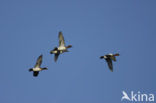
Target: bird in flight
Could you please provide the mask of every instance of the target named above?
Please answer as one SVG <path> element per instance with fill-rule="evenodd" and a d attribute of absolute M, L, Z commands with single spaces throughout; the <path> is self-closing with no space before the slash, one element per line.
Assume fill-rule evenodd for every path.
<path fill-rule="evenodd" d="M 111 53 L 100 57 L 100 59 L 105 59 L 108 65 L 109 69 L 113 72 L 113 67 L 112 60 L 115 61 L 116 61 L 116 56 L 119 56 L 119 53 L 113 54 Z"/>
<path fill-rule="evenodd" d="M 47 70 L 47 68 L 42 68 L 40 67 L 42 63 L 42 55 L 40 55 L 37 60 L 35 65 L 34 68 L 30 68 L 29 71 L 29 72 L 33 71 L 33 76 L 36 77 L 38 76 L 39 72 L 43 70 Z"/>
<path fill-rule="evenodd" d="M 50 51 L 50 54 L 54 54 L 54 61 L 56 62 L 60 54 L 64 53 L 65 52 L 69 52 L 68 49 L 69 48 L 73 47 L 72 46 L 72 45 L 65 46 L 65 42 L 62 32 L 60 31 L 58 36 L 59 40 L 59 46 L 54 48 L 54 49 Z"/>

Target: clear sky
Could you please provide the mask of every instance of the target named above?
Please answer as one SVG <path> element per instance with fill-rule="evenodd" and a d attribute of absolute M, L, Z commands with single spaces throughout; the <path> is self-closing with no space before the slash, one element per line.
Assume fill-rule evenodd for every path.
<path fill-rule="evenodd" d="M 1 66 L 0 73 L 0 103 L 120 103 L 123 90 L 129 93 L 131 91 L 146 93 L 152 93 L 156 95 L 156 85 L 155 81 L 156 75 L 156 20 L 156 0 L 0 0 L 0 62 Z M 58 46 L 58 31 L 62 31 L 67 45 L 70 44 L 74 47 L 69 49 L 70 52 L 60 55 L 56 64 L 54 61 L 54 56 L 48 53 L 56 46 Z M 37 57 L 41 54 L 43 54 L 43 60 L 42 67 L 48 67 L 48 71 L 42 71 L 37 78 L 33 77 L 32 72 L 28 72 L 28 69 L 34 67 Z M 108 53 L 120 53 L 120 57 L 117 57 L 117 62 L 114 62 L 114 73 L 109 70 L 105 60 L 100 60 L 99 57 Z"/>

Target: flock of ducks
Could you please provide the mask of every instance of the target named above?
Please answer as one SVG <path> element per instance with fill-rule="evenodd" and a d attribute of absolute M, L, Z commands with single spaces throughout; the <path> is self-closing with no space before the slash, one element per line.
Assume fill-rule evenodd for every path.
<path fill-rule="evenodd" d="M 58 59 L 59 55 L 65 52 L 68 52 L 68 48 L 70 48 L 73 46 L 71 45 L 66 46 L 65 43 L 65 42 L 62 32 L 59 32 L 59 37 L 58 35 L 59 39 L 59 46 L 54 48 L 54 49 L 50 51 L 50 54 L 54 54 L 54 61 L 56 62 Z M 42 61 L 42 57 L 44 56 L 40 55 L 37 60 L 36 63 L 36 65 L 34 67 L 29 69 L 30 72 L 33 72 L 33 76 L 36 77 L 37 77 L 40 71 L 45 70 L 49 70 L 45 67 L 43 68 L 41 67 Z M 116 61 L 116 56 L 119 56 L 119 53 L 114 54 L 110 53 L 108 54 L 107 54 L 103 56 L 100 57 L 100 59 L 105 59 L 108 65 L 109 69 L 113 72 L 113 67 L 112 60 L 115 61 Z"/>

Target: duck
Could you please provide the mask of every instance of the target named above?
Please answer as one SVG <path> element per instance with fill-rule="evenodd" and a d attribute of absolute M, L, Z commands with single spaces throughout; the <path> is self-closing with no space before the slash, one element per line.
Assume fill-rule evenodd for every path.
<path fill-rule="evenodd" d="M 29 72 L 33 72 L 33 76 L 36 77 L 37 77 L 40 71 L 44 70 L 48 70 L 46 67 L 42 68 L 40 67 L 42 63 L 42 59 L 43 55 L 41 54 L 38 58 L 34 67 L 35 68 L 31 68 L 30 67 Z"/>
<path fill-rule="evenodd" d="M 113 72 L 113 65 L 112 60 L 115 61 L 116 61 L 116 56 L 117 56 L 121 55 L 118 53 L 114 54 L 110 53 L 103 56 L 100 56 L 100 59 L 105 59 L 108 65 L 109 69 Z"/>
<path fill-rule="evenodd" d="M 65 52 L 69 52 L 68 49 L 69 48 L 73 47 L 72 46 L 72 45 L 65 46 L 65 42 L 64 37 L 62 32 L 60 31 L 58 35 L 59 41 L 59 46 L 54 48 L 54 49 L 50 51 L 50 54 L 54 54 L 54 61 L 56 62 L 60 54 L 64 53 Z"/>
<path fill-rule="evenodd" d="M 54 49 L 50 51 L 50 54 L 54 54 L 54 61 L 56 62 L 60 54 L 60 52 L 56 46 Z"/>

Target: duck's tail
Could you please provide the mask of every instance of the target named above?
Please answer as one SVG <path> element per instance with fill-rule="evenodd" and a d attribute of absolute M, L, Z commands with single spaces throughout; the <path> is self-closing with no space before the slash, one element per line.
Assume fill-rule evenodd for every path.
<path fill-rule="evenodd" d="M 73 45 L 69 45 L 65 48 L 71 48 L 72 46 Z"/>
<path fill-rule="evenodd" d="M 42 70 L 48 70 L 48 68 L 44 67 L 46 68 L 42 68 Z"/>
<path fill-rule="evenodd" d="M 115 56 L 119 56 L 121 54 L 117 53 L 115 54 L 113 55 Z"/>

